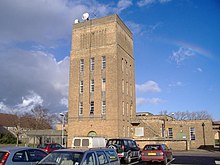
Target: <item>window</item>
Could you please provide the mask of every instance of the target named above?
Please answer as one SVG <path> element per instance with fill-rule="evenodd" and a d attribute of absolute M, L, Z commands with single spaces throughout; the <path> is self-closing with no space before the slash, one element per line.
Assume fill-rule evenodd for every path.
<path fill-rule="evenodd" d="M 128 117 L 129 111 L 129 104 L 127 102 L 126 108 L 126 112 Z"/>
<path fill-rule="evenodd" d="M 122 103 L 122 114 L 124 115 L 125 112 L 123 111 L 125 111 L 124 100 Z"/>
<path fill-rule="evenodd" d="M 128 96 L 128 89 L 129 91 L 128 86 L 128 82 L 126 82 L 126 93 Z"/>
<path fill-rule="evenodd" d="M 121 62 L 122 68 L 122 72 L 124 72 L 124 64 L 123 57 Z"/>
<path fill-rule="evenodd" d="M 130 84 L 130 95 L 131 97 L 133 93 L 132 90 L 132 84 Z"/>
<path fill-rule="evenodd" d="M 85 165 L 96 165 L 97 164 L 95 154 L 94 152 L 91 152 L 87 154 L 85 159 L 82 164 Z"/>
<path fill-rule="evenodd" d="M 104 56 L 102 56 L 102 69 L 105 69 L 106 67 L 106 57 Z"/>
<path fill-rule="evenodd" d="M 102 114 L 106 114 L 106 101 L 102 101 Z"/>
<path fill-rule="evenodd" d="M 90 104 L 90 115 L 93 115 L 94 113 L 94 101 L 91 101 Z"/>
<path fill-rule="evenodd" d="M 47 154 L 42 151 L 37 150 L 33 149 L 29 149 L 31 150 L 28 150 L 28 155 L 29 161 L 34 162 L 39 161 L 44 158 Z"/>
<path fill-rule="evenodd" d="M 18 151 L 20 152 L 16 152 L 13 157 L 12 160 L 14 162 L 26 162 L 27 160 L 26 154 L 25 151 Z"/>
<path fill-rule="evenodd" d="M 96 59 L 92 58 L 90 60 L 90 71 L 94 71 L 95 60 Z"/>
<path fill-rule="evenodd" d="M 124 93 L 124 79 L 122 79 L 122 93 Z"/>
<path fill-rule="evenodd" d="M 93 93 L 94 93 L 94 80 L 90 80 L 90 92 Z"/>
<path fill-rule="evenodd" d="M 102 91 L 106 91 L 105 90 L 106 79 L 104 78 L 102 78 Z"/>
<path fill-rule="evenodd" d="M 127 129 L 127 136 L 130 137 L 130 130 L 128 126 Z"/>
<path fill-rule="evenodd" d="M 108 162 L 107 158 L 106 157 L 106 156 L 103 151 L 98 151 L 96 152 L 98 157 L 99 163 L 101 165 L 107 164 Z"/>
<path fill-rule="evenodd" d="M 84 70 L 84 59 L 80 59 L 80 72 L 83 72 Z"/>
<path fill-rule="evenodd" d="M 79 115 L 82 115 L 83 113 L 83 102 L 80 102 L 79 105 Z"/>
<path fill-rule="evenodd" d="M 80 81 L 80 92 L 82 95 L 83 91 L 83 81 Z"/>
<path fill-rule="evenodd" d="M 190 127 L 190 140 L 196 140 L 195 133 L 195 128 L 194 127 Z"/>
<path fill-rule="evenodd" d="M 172 128 L 168 128 L 168 138 L 173 138 L 173 132 Z"/>

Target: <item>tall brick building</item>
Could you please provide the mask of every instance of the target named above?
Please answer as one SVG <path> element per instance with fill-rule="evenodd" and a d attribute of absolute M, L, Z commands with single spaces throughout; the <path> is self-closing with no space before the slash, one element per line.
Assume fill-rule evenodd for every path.
<path fill-rule="evenodd" d="M 131 120 L 135 117 L 136 113 L 135 86 L 133 44 L 132 33 L 117 15 L 113 15 L 105 17 L 86 21 L 74 24 L 72 32 L 72 48 L 70 58 L 70 69 L 69 92 L 68 132 L 68 146 L 71 146 L 73 136 L 103 136 L 107 138 L 112 137 L 132 137 Z"/>

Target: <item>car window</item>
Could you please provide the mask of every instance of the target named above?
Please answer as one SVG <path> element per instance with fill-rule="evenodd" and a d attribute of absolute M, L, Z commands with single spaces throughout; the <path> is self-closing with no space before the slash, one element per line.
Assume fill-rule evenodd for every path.
<path fill-rule="evenodd" d="M 29 150 L 27 151 L 28 155 L 29 161 L 32 162 L 40 161 L 42 159 L 46 156 L 48 155 L 44 152 L 39 150 L 37 150 L 31 149 L 33 150 Z"/>
<path fill-rule="evenodd" d="M 99 164 L 104 164 L 108 163 L 108 160 L 104 152 L 102 151 L 96 151 L 98 158 Z"/>
<path fill-rule="evenodd" d="M 18 151 L 20 152 L 16 152 L 13 157 L 12 160 L 14 162 L 27 162 L 27 156 L 25 151 Z"/>
<path fill-rule="evenodd" d="M 146 145 L 144 148 L 144 150 L 160 150 L 160 146 L 158 145 Z"/>
<path fill-rule="evenodd" d="M 63 147 L 59 144 L 56 144 L 56 148 L 60 149 L 61 148 Z"/>
<path fill-rule="evenodd" d="M 83 165 L 97 165 L 95 157 L 95 153 L 93 152 L 91 152 L 87 154 L 85 160 L 83 161 Z"/>
<path fill-rule="evenodd" d="M 82 146 L 89 146 L 89 139 L 82 139 Z"/>
<path fill-rule="evenodd" d="M 116 152 L 114 151 L 116 150 L 106 150 L 105 152 L 108 157 L 110 162 L 118 161 L 118 157 Z"/>
<path fill-rule="evenodd" d="M 36 147 L 39 148 L 45 149 L 47 145 L 45 144 L 40 144 Z"/>

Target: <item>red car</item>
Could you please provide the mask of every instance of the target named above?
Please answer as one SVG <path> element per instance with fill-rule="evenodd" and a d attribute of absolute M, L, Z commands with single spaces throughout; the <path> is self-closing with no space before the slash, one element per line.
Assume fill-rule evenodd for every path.
<path fill-rule="evenodd" d="M 141 153 L 141 158 L 143 162 L 164 162 L 162 163 L 167 164 L 167 162 L 172 160 L 173 158 L 172 150 L 168 148 L 165 144 L 146 144 Z"/>
<path fill-rule="evenodd" d="M 41 149 L 48 153 L 50 153 L 55 150 L 61 149 L 65 148 L 60 145 L 61 144 L 55 143 L 47 143 L 43 144 L 40 144 L 36 147 Z"/>

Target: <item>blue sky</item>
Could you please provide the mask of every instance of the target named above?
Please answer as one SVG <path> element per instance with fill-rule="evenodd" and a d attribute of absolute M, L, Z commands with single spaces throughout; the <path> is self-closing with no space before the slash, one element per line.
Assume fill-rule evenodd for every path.
<path fill-rule="evenodd" d="M 47 108 L 53 113 L 59 113 L 67 110 L 68 104 L 68 90 L 69 56 L 70 52 L 72 24 L 76 18 L 81 19 L 83 12 L 89 12 L 92 19 L 117 13 L 133 33 L 135 62 L 136 98 L 137 104 L 136 108 L 138 112 L 150 112 L 154 114 L 158 114 L 162 111 L 174 112 L 185 111 L 195 112 L 206 111 L 212 116 L 214 120 L 220 120 L 220 78 L 219 74 L 220 68 L 220 20 L 220 2 L 216 0 L 120 0 L 112 0 L 107 1 L 99 0 L 37 0 L 33 1 L 25 0 L 9 0 L 0 2 L 0 79 L 0 112 L 14 113 L 30 111 L 35 105 L 39 104 Z"/>

